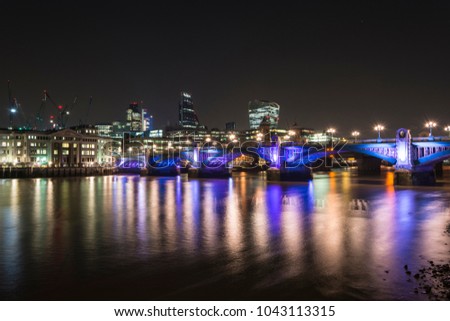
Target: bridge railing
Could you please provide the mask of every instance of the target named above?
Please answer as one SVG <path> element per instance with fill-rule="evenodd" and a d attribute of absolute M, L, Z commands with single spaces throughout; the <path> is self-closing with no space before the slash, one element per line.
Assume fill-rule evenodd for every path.
<path fill-rule="evenodd" d="M 382 139 L 359 139 L 355 141 L 353 140 L 348 140 L 347 143 L 352 144 L 357 144 L 376 143 L 395 143 L 396 139 L 394 138 L 386 138 Z"/>
<path fill-rule="evenodd" d="M 450 137 L 448 136 L 434 136 L 430 137 L 413 137 L 412 139 L 413 143 L 414 141 L 419 142 L 436 141 L 450 141 Z"/>
<path fill-rule="evenodd" d="M 346 143 L 353 144 L 376 143 L 395 143 L 397 139 L 393 138 L 385 138 L 381 139 L 359 139 L 355 141 L 349 139 Z M 412 140 L 414 142 L 419 142 L 438 141 L 450 141 L 450 137 L 448 136 L 434 136 L 432 137 L 413 137 Z"/>

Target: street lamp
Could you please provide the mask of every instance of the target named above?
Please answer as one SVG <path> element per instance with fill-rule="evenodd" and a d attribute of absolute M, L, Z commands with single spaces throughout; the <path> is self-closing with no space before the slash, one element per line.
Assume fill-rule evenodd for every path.
<path fill-rule="evenodd" d="M 380 124 L 379 124 L 375 126 L 374 129 L 374 130 L 378 132 L 378 141 L 381 141 L 381 131 L 385 130 L 384 129 L 384 126 Z"/>
<path fill-rule="evenodd" d="M 229 137 L 230 140 L 233 141 L 236 139 L 236 135 L 232 134 L 230 134 Z"/>
<path fill-rule="evenodd" d="M 331 142 L 333 142 L 333 134 L 337 131 L 333 128 L 329 128 L 327 131 L 327 134 L 328 132 L 331 136 Z"/>
<path fill-rule="evenodd" d="M 449 137 L 450 135 L 450 126 L 448 126 L 443 129 L 448 132 L 449 132 Z"/>
<path fill-rule="evenodd" d="M 354 141 L 356 144 L 357 137 L 361 134 L 357 131 L 353 131 L 351 135 L 354 137 Z"/>
<path fill-rule="evenodd" d="M 265 134 L 263 134 L 259 132 L 256 136 L 258 137 L 256 138 L 258 142 L 262 141 L 262 139 L 264 135 Z"/>
<path fill-rule="evenodd" d="M 429 137 L 430 137 L 434 136 L 432 134 L 432 128 L 436 127 L 437 125 L 437 123 L 433 121 L 429 121 L 424 125 L 429 128 Z"/>

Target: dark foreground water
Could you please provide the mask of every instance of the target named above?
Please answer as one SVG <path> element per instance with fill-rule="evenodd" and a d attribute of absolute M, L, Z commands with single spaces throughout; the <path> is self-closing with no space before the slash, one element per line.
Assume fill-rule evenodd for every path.
<path fill-rule="evenodd" d="M 450 260 L 450 236 L 443 232 L 450 221 L 450 180 L 438 187 L 401 188 L 392 186 L 392 173 L 388 172 L 377 178 L 359 178 L 350 172 L 334 172 L 316 175 L 311 183 L 278 183 L 265 181 L 264 176 L 240 174 L 226 180 L 121 176 L 74 178 L 26 179 L 0 180 L 0 299 L 102 299 L 135 300 L 158 299 L 296 299 L 417 300 L 428 299 L 428 295 L 414 292 L 417 281 L 405 273 L 404 264 L 413 271 L 425 266 L 430 259 L 439 264 Z"/>

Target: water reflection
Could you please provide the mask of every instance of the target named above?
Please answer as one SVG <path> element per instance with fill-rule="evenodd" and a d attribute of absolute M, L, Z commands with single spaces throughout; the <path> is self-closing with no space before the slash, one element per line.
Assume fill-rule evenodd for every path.
<path fill-rule="evenodd" d="M 447 186 L 431 188 L 400 188 L 393 186 L 392 172 L 371 184 L 363 184 L 346 172 L 319 174 L 310 183 L 274 183 L 242 172 L 229 180 L 214 180 L 120 176 L 50 179 L 0 180 L 0 297 L 4 299 L 139 298 L 247 298 L 338 299 L 342 298 L 365 299 L 424 299 L 412 292 L 413 285 L 405 278 L 403 264 L 419 268 L 425 259 L 446 260 L 450 258 L 446 236 L 442 232 L 450 219 L 449 210 L 450 194 Z M 131 282 L 134 292 L 127 286 Z"/>

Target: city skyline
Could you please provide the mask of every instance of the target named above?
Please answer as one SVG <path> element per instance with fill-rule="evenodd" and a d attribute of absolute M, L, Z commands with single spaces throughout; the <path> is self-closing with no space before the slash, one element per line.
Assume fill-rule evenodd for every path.
<path fill-rule="evenodd" d="M 238 129 L 246 129 L 248 100 L 257 99 L 275 101 L 281 105 L 280 128 L 295 122 L 301 126 L 316 128 L 336 127 L 338 131 L 357 129 L 370 135 L 374 123 L 383 122 L 390 133 L 401 127 L 408 126 L 415 132 L 425 129 L 426 120 L 434 120 L 444 127 L 449 120 L 443 119 L 450 96 L 447 89 L 450 81 L 446 75 L 450 65 L 446 58 L 450 52 L 448 37 L 447 4 L 435 1 L 434 6 L 416 6 L 412 4 L 381 6 L 362 6 L 310 4 L 229 4 L 220 8 L 201 2 L 145 6 L 138 4 L 121 7 L 47 2 L 29 5 L 8 3 L 1 14 L 1 24 L 7 31 L 0 36 L 9 49 L 1 52 L 0 64 L 4 86 L 0 93 L 3 108 L 2 127 L 7 127 L 7 79 L 12 81 L 13 93 L 28 115 L 37 113 L 43 90 L 47 89 L 58 103 L 71 105 L 74 95 L 80 97 L 68 123 L 74 126 L 83 115 L 92 95 L 93 101 L 89 123 L 113 121 L 132 100 L 144 101 L 155 118 L 155 128 L 177 123 L 178 92 L 185 90 L 192 93 L 200 122 L 210 127 L 224 128 L 225 122 L 236 121 Z M 16 22 L 26 20 L 29 28 Z M 354 127 L 353 122 L 366 125 Z"/>
<path fill-rule="evenodd" d="M 0 9 L 0 165 L 0 301 L 0 314 L 6 320 L 58 320 L 67 315 L 70 320 L 128 317 L 240 318 L 327 317 L 349 320 L 359 319 L 372 307 L 370 318 L 418 319 L 441 316 L 445 310 L 422 301 L 450 301 L 450 40 L 450 2 L 441 0 L 372 2 L 324 0 L 275 1 L 142 1 L 114 2 L 45 0 L 40 2 L 6 1 Z M 392 309 L 390 302 L 411 301 L 405 308 Z M 359 301 L 359 309 L 348 308 L 351 301 Z"/>

